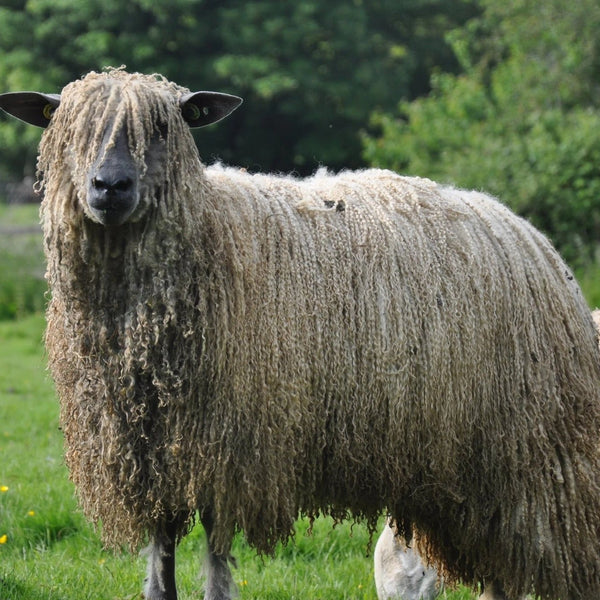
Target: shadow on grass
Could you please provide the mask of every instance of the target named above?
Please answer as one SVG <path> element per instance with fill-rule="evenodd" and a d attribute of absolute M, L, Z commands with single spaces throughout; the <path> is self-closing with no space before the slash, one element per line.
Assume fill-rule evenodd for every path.
<path fill-rule="evenodd" d="M 62 600 L 60 592 L 53 592 L 41 591 L 17 579 L 10 575 L 0 575 L 0 598 L 3 600 Z"/>
<path fill-rule="evenodd" d="M 49 523 L 41 522 L 29 525 L 24 531 L 30 545 L 34 547 L 41 546 L 48 548 L 55 544 L 73 536 L 81 533 L 80 524 L 76 521 L 71 519 L 67 519 L 61 522 L 57 521 Z"/>

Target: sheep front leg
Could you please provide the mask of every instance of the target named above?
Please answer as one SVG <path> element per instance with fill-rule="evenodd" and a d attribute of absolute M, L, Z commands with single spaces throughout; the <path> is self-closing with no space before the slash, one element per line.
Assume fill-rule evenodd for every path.
<path fill-rule="evenodd" d="M 228 562 L 233 562 L 233 559 L 229 553 L 223 554 L 218 554 L 214 551 L 211 536 L 214 524 L 213 516 L 210 510 L 204 510 L 201 515 L 201 521 L 206 533 L 207 543 L 207 554 L 203 568 L 203 572 L 205 579 L 204 600 L 231 600 L 234 590 L 234 586 L 232 577 Z"/>
<path fill-rule="evenodd" d="M 148 572 L 143 597 L 147 600 L 177 600 L 175 575 L 176 521 L 171 521 L 156 534 L 149 549 L 148 564 Z"/>

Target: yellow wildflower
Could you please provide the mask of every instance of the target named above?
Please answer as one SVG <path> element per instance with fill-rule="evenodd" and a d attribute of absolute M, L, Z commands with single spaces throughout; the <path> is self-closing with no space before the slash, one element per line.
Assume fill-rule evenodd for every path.
<path fill-rule="evenodd" d="M 29 511 L 28 511 L 27 515 L 31 517 L 35 516 L 35 511 L 31 510 Z"/>
<path fill-rule="evenodd" d="M 4 492 L 3 493 L 8 491 L 10 487 L 3 485 L 1 486 L 0 487 L 0 492 Z"/>
<path fill-rule="evenodd" d="M 1 536 L 0 537 L 0 544 L 5 544 L 7 542 L 8 538 L 9 537 L 5 534 Z"/>

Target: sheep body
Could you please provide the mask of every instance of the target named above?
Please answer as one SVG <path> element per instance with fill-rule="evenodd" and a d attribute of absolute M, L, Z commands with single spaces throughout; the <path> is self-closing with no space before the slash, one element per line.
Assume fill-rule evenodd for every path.
<path fill-rule="evenodd" d="M 39 166 L 45 195 L 41 210 L 51 291 L 46 339 L 50 367 L 59 393 L 67 463 L 86 515 L 101 525 L 105 543 L 138 545 L 172 530 L 178 539 L 187 532 L 197 511 L 210 517 L 212 547 L 224 557 L 238 529 L 258 551 L 269 553 L 292 534 L 298 513 L 366 519 L 373 529 L 382 510 L 389 509 L 401 532 L 425 536 L 425 558 L 444 568 L 444 577 L 474 582 L 494 574 L 511 598 L 533 589 L 544 598 L 591 600 L 600 594 L 599 503 L 600 364 L 593 321 L 571 274 L 544 236 L 492 198 L 381 170 L 330 174 L 323 171 L 305 180 L 202 165 L 176 102 L 187 91 L 160 79 L 114 71 L 89 76 L 67 87 L 41 143 Z M 115 131 L 127 127 L 129 151 L 140 171 L 140 201 L 127 223 L 106 227 L 86 204 L 85 180 L 100 155 L 121 143 Z M 158 137 L 164 150 L 152 151 Z"/>
<path fill-rule="evenodd" d="M 403 538 L 398 535 L 393 523 L 388 520 L 379 537 L 374 551 L 374 576 L 377 590 L 378 600 L 390 600 L 394 599 L 409 600 L 426 600 L 435 598 L 438 592 L 440 578 L 436 570 L 425 565 L 416 548 L 408 546 Z M 492 586 L 487 586 L 478 600 L 503 600 L 504 595 Z M 600 309 L 592 310 L 592 316 L 597 330 L 600 335 Z"/>

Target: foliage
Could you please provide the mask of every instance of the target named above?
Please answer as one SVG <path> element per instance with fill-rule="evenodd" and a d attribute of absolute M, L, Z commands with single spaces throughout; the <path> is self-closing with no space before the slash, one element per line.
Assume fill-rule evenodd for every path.
<path fill-rule="evenodd" d="M 600 308 L 600 263 L 594 262 L 581 267 L 575 272 L 576 278 L 580 285 L 583 293 L 588 303 L 591 308 Z"/>
<path fill-rule="evenodd" d="M 216 127 L 201 131 L 197 138 L 202 155 L 210 162 L 216 154 L 227 161 L 254 169 L 310 172 L 321 162 L 335 169 L 363 165 L 358 132 L 374 108 L 391 110 L 399 98 L 413 98 L 429 89 L 428 73 L 432 68 L 455 69 L 457 64 L 443 34 L 476 13 L 476 0 L 378 0 L 278 2 L 270 0 L 216 2 L 212 0 L 173 0 L 169 2 L 101 0 L 13 0 L 0 6 L 0 90 L 7 91 L 30 89 L 53 92 L 89 70 L 124 64 L 131 70 L 158 72 L 191 89 L 217 89 L 243 96 L 246 101 L 241 110 Z M 17 175 L 33 171 L 35 147 L 40 131 L 4 119 L 0 124 L 1 172 Z"/>
<path fill-rule="evenodd" d="M 15 318 L 43 310 L 46 303 L 45 295 L 47 287 L 44 277 L 44 263 L 40 228 L 38 224 L 38 207 L 34 205 L 15 206 L 0 205 L 0 254 L 1 258 L 0 269 L 0 319 Z"/>
<path fill-rule="evenodd" d="M 600 5 L 594 0 L 572 3 L 565 0 L 552 0 L 541 5 L 533 0 L 481 0 L 485 8 L 483 15 L 452 34 L 453 48 L 465 71 L 461 75 L 439 74 L 432 78 L 433 91 L 428 97 L 400 104 L 400 118 L 381 112 L 373 115 L 373 123 L 380 127 L 380 136 L 364 137 L 366 158 L 372 163 L 471 188 L 483 188 L 498 196 L 551 236 L 565 257 L 576 265 L 593 259 L 600 234 L 600 111 L 597 74 L 600 63 L 600 49 L 596 33 L 600 25 Z"/>

